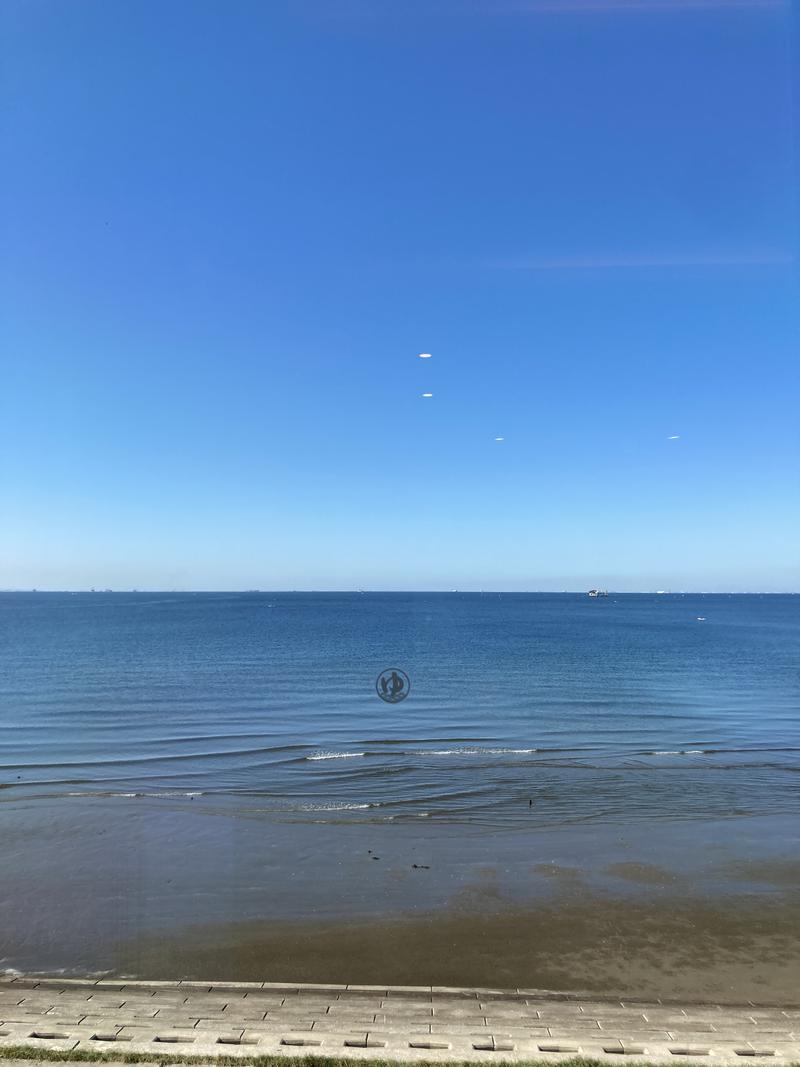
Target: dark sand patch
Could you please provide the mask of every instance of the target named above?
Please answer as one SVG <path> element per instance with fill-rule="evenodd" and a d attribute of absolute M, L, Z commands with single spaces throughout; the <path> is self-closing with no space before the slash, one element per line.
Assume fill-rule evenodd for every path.
<path fill-rule="evenodd" d="M 741 881 L 746 881 L 771 884 L 777 887 L 800 890 L 800 860 L 760 859 L 756 860 L 742 859 L 728 863 L 726 869 L 732 876 Z"/>
<path fill-rule="evenodd" d="M 674 885 L 684 880 L 680 875 L 653 864 L 634 862 L 619 862 L 606 867 L 604 872 L 637 884 L 655 886 L 663 886 Z"/>
<path fill-rule="evenodd" d="M 307 982 L 467 985 L 575 990 L 607 995 L 677 998 L 725 1002 L 800 1002 L 800 901 L 789 899 L 765 901 L 741 896 L 711 902 L 679 899 L 653 902 L 618 901 L 584 894 L 559 903 L 515 910 L 445 910 L 416 918 L 368 922 L 242 923 L 192 928 L 182 936 L 119 943 L 116 954 L 116 969 L 123 974 L 169 979 L 276 980 Z"/>

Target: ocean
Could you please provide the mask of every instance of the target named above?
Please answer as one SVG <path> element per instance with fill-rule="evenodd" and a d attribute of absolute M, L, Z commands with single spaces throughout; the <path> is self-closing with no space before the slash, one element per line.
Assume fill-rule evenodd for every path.
<path fill-rule="evenodd" d="M 799 597 L 790 595 L 616 594 L 594 600 L 583 594 L 427 593 L 97 593 L 0 593 L 0 825 L 5 856 L 0 921 L 2 965 L 14 969 L 112 968 L 112 943 L 195 924 L 261 920 L 356 919 L 434 910 L 472 899 L 521 902 L 537 895 L 531 867 L 590 871 L 598 890 L 656 892 L 647 877 L 620 882 L 590 857 L 680 867 L 689 852 L 703 884 L 723 893 L 734 883 L 750 892 L 773 892 L 749 877 L 731 882 L 730 867 L 780 853 L 800 814 Z M 392 705 L 378 698 L 375 679 L 386 668 L 400 668 L 411 680 L 408 698 Z"/>

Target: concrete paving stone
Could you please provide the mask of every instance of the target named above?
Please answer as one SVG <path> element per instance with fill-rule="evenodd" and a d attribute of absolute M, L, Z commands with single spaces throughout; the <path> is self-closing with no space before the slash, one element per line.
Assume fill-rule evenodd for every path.
<path fill-rule="evenodd" d="M 250 1038 L 258 1038 L 261 1043 L 272 1041 L 277 1044 L 282 1032 L 303 1032 L 297 1031 L 290 1027 L 283 1028 L 283 1030 L 272 1031 L 263 1029 L 258 1027 L 248 1027 L 243 1032 L 243 1036 Z"/>
<path fill-rule="evenodd" d="M 567 1029 L 580 1032 L 592 1032 L 601 1030 L 599 1021 L 588 1018 L 556 1019 L 543 1015 L 539 1020 L 538 1025 L 545 1026 L 552 1030 L 554 1029 L 563 1030 Z"/>
<path fill-rule="evenodd" d="M 266 1013 L 255 1011 L 238 1011 L 229 1015 L 208 1017 L 210 1021 L 216 1020 L 222 1022 L 229 1022 L 233 1021 L 245 1024 L 251 1024 L 263 1021 Z M 195 1016 L 199 1019 L 203 1016 Z"/>
<path fill-rule="evenodd" d="M 565 1053 L 574 1054 L 583 1051 L 578 1044 L 567 1041 L 545 1041 L 537 1043 L 537 1049 L 541 1052 Z"/>
<path fill-rule="evenodd" d="M 494 1052 L 501 1051 L 514 1051 L 516 1047 L 515 1043 L 498 1036 L 492 1035 L 487 1039 L 475 1041 L 472 1042 L 473 1049 L 480 1051 L 490 1051 Z"/>
<path fill-rule="evenodd" d="M 311 983 L 307 984 L 300 984 L 295 987 L 298 994 L 311 993 L 322 995 L 331 994 L 339 994 L 345 992 L 348 988 L 347 984 L 327 983 Z M 269 983 L 262 983 L 265 988 Z"/>
<path fill-rule="evenodd" d="M 523 1040 L 528 1039 L 533 1040 L 546 1039 L 550 1036 L 546 1028 L 532 1028 L 500 1026 L 500 1027 L 488 1026 L 484 1029 L 495 1036 L 500 1036 L 505 1040 Z M 480 1030 L 477 1036 L 482 1036 Z"/>
<path fill-rule="evenodd" d="M 368 1032 L 363 1035 L 348 1037 L 343 1042 L 344 1046 L 350 1048 L 385 1048 L 388 1042 L 386 1038 L 371 1037 Z"/>
<path fill-rule="evenodd" d="M 385 998 L 388 994 L 388 986 L 375 985 L 349 984 L 345 987 L 348 993 L 367 993 L 377 995 Z"/>
<path fill-rule="evenodd" d="M 372 1023 L 377 1018 L 383 1017 L 383 1013 L 368 1010 L 361 1012 L 350 1011 L 338 1013 L 331 1012 L 307 1016 L 323 1024 L 328 1025 L 333 1028 L 345 1029 L 360 1028 L 363 1022 Z M 388 1017 L 391 1021 L 401 1023 L 414 1021 L 401 1017 L 398 1021 L 392 1017 Z M 274 1016 L 275 1019 L 281 1016 Z"/>
<path fill-rule="evenodd" d="M 46 1025 L 47 1015 L 34 1015 L 18 1012 L 14 1013 L 6 1013 L 3 1019 L 3 1025 L 26 1026 L 29 1030 L 37 1024 Z"/>
<path fill-rule="evenodd" d="M 529 999 L 525 1002 L 529 1008 L 533 1008 L 539 1012 L 543 1016 L 548 1014 L 556 1016 L 560 1018 L 572 1018 L 581 1017 L 583 1014 L 578 1004 L 564 1002 L 536 1001 Z"/>
<path fill-rule="evenodd" d="M 398 1025 L 405 1023 L 411 1024 L 417 1022 L 422 1022 L 429 1023 L 437 1017 L 432 1015 L 430 1012 L 419 1011 L 411 1013 L 399 1013 L 389 1008 L 385 1010 L 372 1013 L 377 1018 L 381 1018 Z"/>
<path fill-rule="evenodd" d="M 153 1038 L 154 1042 L 160 1044 L 196 1044 L 197 1037 L 193 1032 L 189 1032 L 185 1030 L 171 1029 L 165 1029 L 156 1032 Z"/>
<path fill-rule="evenodd" d="M 432 1038 L 427 1040 L 423 1039 L 416 1039 L 408 1042 L 409 1047 L 413 1049 L 436 1050 L 436 1049 L 447 1050 L 452 1049 L 452 1043 L 448 1041 L 438 1040 Z"/>
<path fill-rule="evenodd" d="M 208 1019 L 189 1017 L 176 1018 L 162 1021 L 160 1015 L 151 1021 L 154 1026 L 174 1026 L 181 1028 L 186 1026 L 205 1031 L 219 1030 L 221 1032 L 226 1032 L 232 1029 L 242 1029 L 248 1026 L 263 1025 L 263 1020 L 259 1019 L 251 1020 L 245 1020 L 238 1018 L 212 1018 Z"/>
<path fill-rule="evenodd" d="M 140 1026 L 127 1024 L 123 1024 L 119 1032 L 126 1037 L 130 1037 L 133 1041 L 140 1042 L 146 1042 L 151 1041 L 157 1032 L 153 1027 Z"/>
<path fill-rule="evenodd" d="M 64 1013 L 52 1014 L 49 1013 L 36 1019 L 36 1026 L 43 1029 L 77 1026 L 85 1016 L 83 1013 L 79 1014 L 68 1014 Z"/>
<path fill-rule="evenodd" d="M 368 1029 L 373 1028 L 389 1034 L 398 1035 L 429 1035 L 431 1032 L 430 1025 L 423 1022 L 416 1024 L 410 1023 L 395 1025 L 384 1021 L 380 1019 L 375 1019 L 357 1029 Z M 319 1027 L 315 1026 L 313 1030 L 324 1029 L 324 1027 Z"/>
<path fill-rule="evenodd" d="M 423 1012 L 406 1014 L 401 1012 L 397 1013 L 390 1008 L 378 1010 L 371 1013 L 374 1019 L 386 1020 L 400 1024 L 406 1021 L 411 1022 L 417 1019 L 423 1019 L 429 1023 L 431 1016 Z M 331 1014 L 331 1018 L 336 1017 L 335 1014 Z M 364 1012 L 365 1016 L 370 1013 Z"/>
<path fill-rule="evenodd" d="M 598 1020 L 603 1026 L 606 1021 L 612 1022 L 619 1019 L 634 1021 L 641 1021 L 645 1019 L 645 1012 L 634 1009 L 624 1009 L 620 1007 L 610 1011 L 587 1011 L 581 1014 L 583 1016 Z"/>
<path fill-rule="evenodd" d="M 685 1008 L 675 1014 L 692 1021 L 701 1020 L 707 1020 L 714 1023 L 720 1018 L 722 1013 L 720 1009 L 710 1010 L 706 1009 L 700 1010 L 693 1010 Z M 749 1010 L 742 1014 L 749 1014 Z"/>
<path fill-rule="evenodd" d="M 238 1022 L 234 1022 L 227 1025 L 221 1024 L 212 1020 L 197 1020 L 192 1023 L 191 1021 L 187 1022 L 186 1026 L 198 1032 L 203 1033 L 215 1032 L 227 1034 L 240 1032 L 246 1028 L 244 1023 Z M 180 1030 L 184 1027 L 178 1027 Z"/>
<path fill-rule="evenodd" d="M 721 1013 L 712 1017 L 709 1019 L 717 1029 L 721 1030 L 727 1027 L 733 1027 L 737 1029 L 745 1029 L 756 1033 L 756 1026 L 751 1017 L 747 1012 L 743 1011 L 738 1013 L 732 1012 Z M 788 1022 L 785 1018 L 781 1020 L 781 1016 L 776 1016 L 779 1024 Z M 692 1017 L 687 1017 L 690 1022 Z"/>
<path fill-rule="evenodd" d="M 594 1000 L 586 999 L 579 1002 L 578 1006 L 581 1012 L 594 1015 L 597 1012 L 601 1013 L 618 1011 L 622 1009 L 622 1002 L 619 1000 Z"/>
<path fill-rule="evenodd" d="M 537 1019 L 541 1016 L 538 1010 L 528 1008 L 527 1006 L 515 1007 L 508 1007 L 500 1005 L 496 1002 L 479 1003 L 479 1011 L 476 1013 L 490 1018 L 505 1019 L 529 1019 L 533 1018 Z M 453 1010 L 451 1008 L 435 1010 L 435 1014 L 440 1015 L 444 1010 L 449 1013 Z"/>
<path fill-rule="evenodd" d="M 407 995 L 414 995 L 423 996 L 431 993 L 434 987 L 424 986 L 392 986 L 387 991 L 387 996 L 394 998 L 403 997 Z"/>
<path fill-rule="evenodd" d="M 387 998 L 370 996 L 364 994 L 352 997 L 347 996 L 326 1002 L 331 1010 L 370 1010 L 377 1011 L 382 1010 Z M 401 1010 L 400 1005 L 398 1001 L 397 1010 Z M 297 1003 L 302 1005 L 303 1001 L 298 1000 Z M 289 1000 L 285 1004 L 290 1005 Z"/>
<path fill-rule="evenodd" d="M 321 1019 L 326 1016 L 339 1019 L 356 1018 L 367 1015 L 375 1015 L 369 1008 L 348 1008 L 341 1011 L 324 1007 L 315 1007 L 311 1005 L 305 1007 L 301 1004 L 292 1004 L 291 1008 L 285 1005 L 267 1008 L 267 1014 L 270 1019 Z M 242 1012 L 236 1012 L 236 1016 L 245 1014 Z M 252 1011 L 251 1016 L 256 1014 Z"/>
<path fill-rule="evenodd" d="M 397 1012 L 410 1012 L 420 1010 L 429 1012 L 440 1005 L 457 1008 L 462 1006 L 460 1000 L 431 997 L 390 997 L 380 998 L 380 1006 L 385 1009 L 390 1009 Z M 476 999 L 473 1003 L 477 1003 Z"/>
<path fill-rule="evenodd" d="M 654 1024 L 661 1028 L 680 1033 L 693 1032 L 697 1033 L 701 1032 L 710 1033 L 716 1032 L 714 1025 L 710 1020 L 691 1020 L 683 1016 L 662 1016 L 654 1017 L 648 1013 L 646 1020 L 649 1024 Z"/>
<path fill-rule="evenodd" d="M 115 1013 L 113 1015 L 96 1013 L 98 1014 L 89 1014 L 83 1017 L 78 1025 L 81 1030 L 91 1027 L 106 1027 L 117 1025 L 117 1021 L 126 1018 L 124 1015 Z M 119 1025 L 123 1025 L 120 1021 Z"/>
<path fill-rule="evenodd" d="M 470 999 L 477 999 L 477 991 L 472 988 L 464 987 L 430 986 L 432 994 L 444 994 L 450 996 L 455 996 Z"/>
<path fill-rule="evenodd" d="M 516 1045 L 505 1057 L 516 1062 L 542 1054 L 539 1045 L 559 1048 L 546 1054 L 556 1062 L 574 1053 L 560 1049 L 580 1048 L 584 1054 L 619 1060 L 643 1047 L 651 1063 L 731 1063 L 741 1055 L 757 1060 L 756 1051 L 772 1052 L 784 1062 L 800 1059 L 800 1044 L 795 1039 L 800 1020 L 798 1005 L 723 1006 L 657 1002 L 654 998 L 620 1001 L 520 990 L 511 995 L 498 990 L 455 989 L 453 993 L 433 993 L 434 987 L 405 987 L 401 990 L 371 986 L 331 989 L 325 986 L 251 983 L 120 984 L 126 991 L 97 987 L 97 982 L 55 983 L 28 988 L 0 978 L 0 1044 L 46 1042 L 45 1048 L 66 1042 L 97 1050 L 105 1043 L 93 1039 L 93 1034 L 118 1035 L 121 1050 L 173 1053 L 181 1049 L 212 1058 L 222 1053 L 239 1056 L 249 1051 L 238 1039 L 251 1035 L 259 1041 L 258 1051 L 289 1057 L 302 1055 L 304 1046 L 280 1046 L 280 1037 L 297 1034 L 324 1041 L 326 1049 L 345 1049 L 344 1041 L 360 1042 L 346 1047 L 353 1058 L 369 1058 L 370 1048 L 360 1043 L 364 1034 L 387 1042 L 388 1056 L 403 1059 L 447 1060 L 448 1048 L 413 1049 L 411 1043 L 451 1045 L 455 1056 L 477 1063 L 499 1053 L 497 1041 Z M 47 1025 L 66 1037 L 28 1038 L 35 1028 Z M 193 1036 L 189 1042 L 154 1041 L 155 1036 Z M 493 1048 L 476 1051 L 472 1042 Z"/>
<path fill-rule="evenodd" d="M 623 1043 L 627 1041 L 635 1043 L 649 1042 L 654 1043 L 658 1042 L 663 1043 L 669 1042 L 672 1038 L 668 1032 L 659 1030 L 637 1030 L 625 1028 L 620 1028 L 616 1030 L 603 1031 L 600 1035 L 592 1035 L 591 1040 L 609 1041 L 618 1040 Z"/>
<path fill-rule="evenodd" d="M 318 1022 L 318 1020 L 311 1018 L 292 1017 L 291 1019 L 276 1019 L 268 1017 L 262 1021 L 254 1020 L 247 1023 L 246 1028 L 262 1031 L 269 1031 L 275 1033 L 281 1030 L 304 1031 L 314 1028 Z M 340 1028 L 347 1028 L 340 1025 Z"/>
<path fill-rule="evenodd" d="M 619 1017 L 602 1017 L 596 1020 L 600 1029 L 609 1032 L 617 1028 L 644 1030 L 664 1029 L 664 1027 L 650 1021 L 643 1015 L 629 1015 L 625 1013 L 620 1013 Z"/>
<path fill-rule="evenodd" d="M 716 1031 L 706 1030 L 670 1030 L 672 1042 L 695 1043 L 703 1045 L 724 1039 L 725 1038 Z"/>
<path fill-rule="evenodd" d="M 25 1027 L 13 1024 L 6 1024 L 2 1026 L 2 1037 L 6 1037 L 15 1040 L 25 1038 L 30 1032 L 30 1027 Z"/>
<path fill-rule="evenodd" d="M 330 1003 L 307 1003 L 291 1000 L 280 1004 L 266 1005 L 266 1010 L 271 1015 L 277 1016 L 292 1017 L 298 1015 L 318 1015 L 322 1014 L 347 1012 L 363 1014 L 367 1011 L 378 1010 L 371 1004 L 361 1005 L 357 1004 L 349 1005 L 342 1005 L 338 1002 Z M 249 1010 L 254 1012 L 264 1006 L 256 1001 L 246 1001 L 232 1009 L 238 1013 Z"/>
<path fill-rule="evenodd" d="M 212 993 L 239 993 L 243 996 L 247 994 L 250 990 L 261 990 L 263 982 L 215 982 L 210 986 Z"/>
<path fill-rule="evenodd" d="M 244 1002 L 243 998 L 220 997 L 208 995 L 204 997 L 195 993 L 189 993 L 184 1002 L 187 1006 L 194 1005 L 202 1005 L 206 1011 L 213 1010 L 223 1010 L 232 1002 L 240 1003 Z"/>
<path fill-rule="evenodd" d="M 436 1011 L 433 1015 L 422 1015 L 421 1013 L 415 1016 L 417 1018 L 426 1018 L 445 1023 L 449 1022 L 458 1023 L 481 1023 L 489 1016 L 483 1012 L 462 1011 L 464 1012 L 441 1009 Z M 493 1019 L 497 1016 L 491 1016 Z"/>
<path fill-rule="evenodd" d="M 243 1006 L 245 1008 L 268 1010 L 283 1006 L 286 1002 L 286 998 L 279 994 L 272 995 L 268 994 L 254 993 L 245 997 L 239 1009 Z M 294 996 L 290 1003 L 300 1003 Z"/>
<path fill-rule="evenodd" d="M 471 1036 L 489 1032 L 485 1024 L 481 1025 L 449 1024 L 436 1022 L 436 1020 L 432 1020 L 430 1032 L 434 1034 L 441 1034 L 445 1033 L 454 1035 L 465 1036 Z"/>
<path fill-rule="evenodd" d="M 592 1029 L 587 1027 L 554 1027 L 548 1026 L 547 1029 L 550 1037 L 559 1040 L 572 1040 L 579 1039 L 583 1042 L 589 1040 L 600 1040 L 614 1036 L 598 1030 L 599 1028 Z"/>

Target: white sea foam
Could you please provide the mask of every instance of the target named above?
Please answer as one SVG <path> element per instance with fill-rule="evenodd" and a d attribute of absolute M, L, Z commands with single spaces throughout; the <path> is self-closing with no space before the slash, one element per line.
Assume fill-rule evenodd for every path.
<path fill-rule="evenodd" d="M 313 761 L 335 759 L 339 759 L 359 757 L 363 757 L 367 754 L 363 751 L 359 752 L 321 752 L 305 757 L 305 759 Z"/>
<path fill-rule="evenodd" d="M 649 754 L 653 755 L 697 755 L 704 754 L 704 749 L 693 749 L 691 750 L 656 750 Z"/>
<path fill-rule="evenodd" d="M 448 756 L 489 755 L 520 754 L 530 754 L 535 753 L 539 750 L 535 748 L 456 748 L 458 749 L 438 750 L 421 750 L 419 754 L 425 755 Z"/>
<path fill-rule="evenodd" d="M 69 791 L 66 796 L 79 797 L 122 798 L 185 798 L 205 795 L 202 791 L 189 791 L 185 792 L 179 791 L 155 792 L 142 791 L 136 792 L 94 791 L 89 790 L 85 791 Z"/>

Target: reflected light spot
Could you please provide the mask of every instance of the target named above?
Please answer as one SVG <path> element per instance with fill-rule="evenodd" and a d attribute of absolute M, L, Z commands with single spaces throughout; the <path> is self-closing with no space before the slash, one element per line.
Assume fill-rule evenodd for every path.
<path fill-rule="evenodd" d="M 423 359 L 427 359 L 431 358 L 431 353 L 420 353 L 418 358 Z"/>
<path fill-rule="evenodd" d="M 422 397 L 426 398 L 430 398 L 434 395 L 431 393 L 427 392 L 422 394 Z"/>

